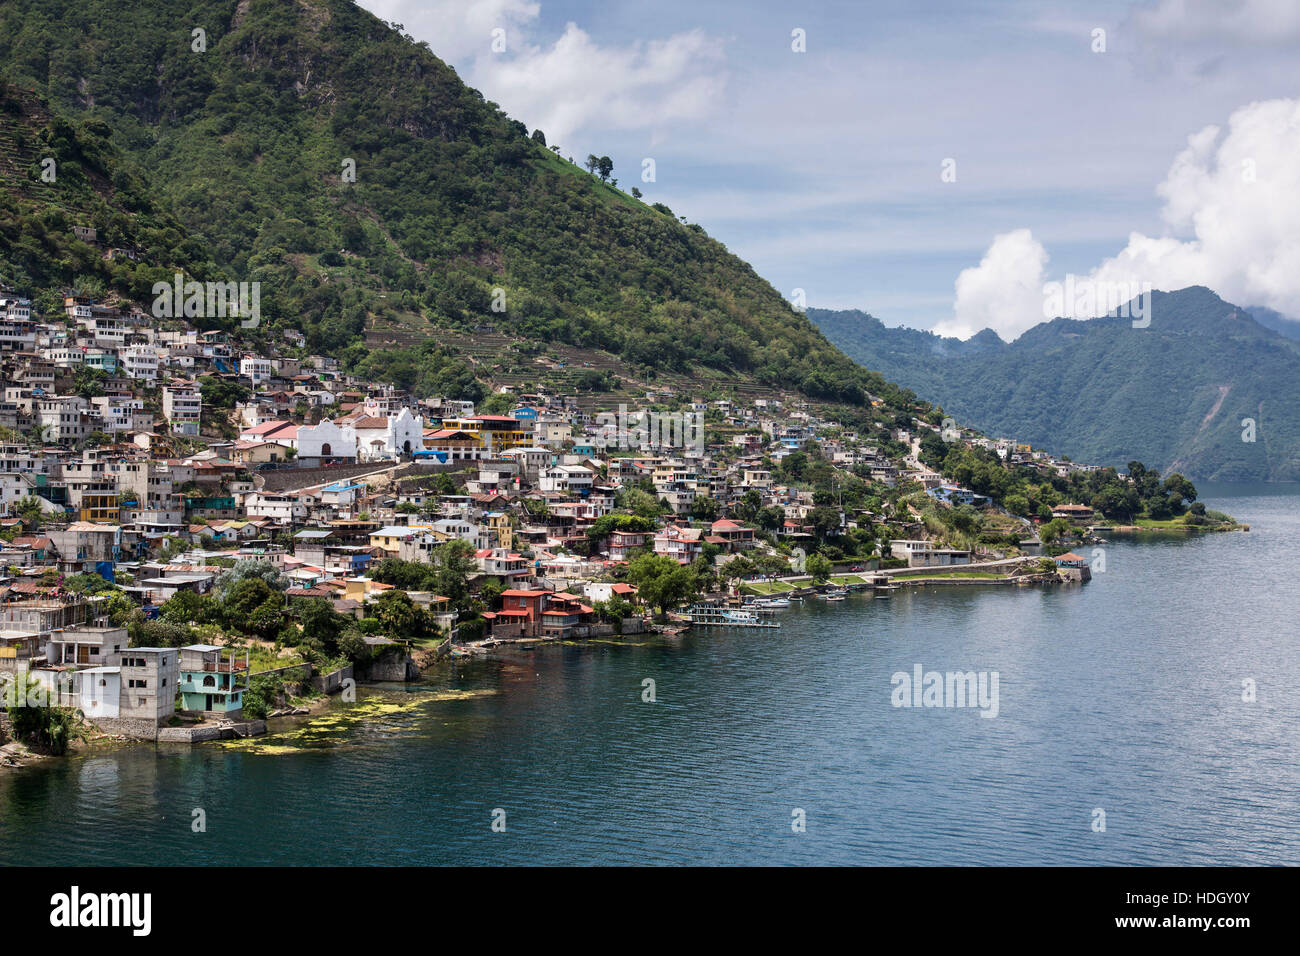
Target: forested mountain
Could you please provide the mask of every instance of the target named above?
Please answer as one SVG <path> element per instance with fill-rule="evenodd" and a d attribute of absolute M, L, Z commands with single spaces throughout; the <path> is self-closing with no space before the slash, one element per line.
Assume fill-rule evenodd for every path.
<path fill-rule="evenodd" d="M 1252 307 L 1247 309 L 1251 316 L 1264 327 L 1280 333 L 1284 336 L 1295 340 L 1300 341 L 1300 320 L 1289 318 L 1274 310 L 1263 307 Z"/>
<path fill-rule="evenodd" d="M 146 182 L 124 169 L 104 123 L 92 122 L 76 127 L 54 115 L 35 94 L 0 83 L 0 277 L 26 291 L 82 284 L 102 295 L 113 291 L 125 297 L 146 297 L 154 281 L 169 281 L 177 268 L 206 279 L 212 271 L 202 244 L 189 237 L 184 227 L 156 200 Z M 87 243 L 73 234 L 72 226 L 97 223 L 99 244 Z M 131 252 L 106 257 L 104 248 Z"/>
<path fill-rule="evenodd" d="M 967 342 L 903 328 L 888 328 L 864 312 L 808 310 L 829 339 L 860 362 L 939 403 L 960 420 L 993 434 L 1048 447 L 1079 460 L 1122 467 L 1133 458 L 1201 480 L 1300 480 L 1300 343 L 1260 325 L 1246 310 L 1225 302 L 1207 288 L 1193 287 L 1172 293 L 1153 292 L 1150 327 L 1134 328 L 1130 318 L 1112 316 L 1083 321 L 1060 318 L 1035 326 L 1009 344 L 987 329 Z"/>
<path fill-rule="evenodd" d="M 81 130 L 116 157 L 121 174 L 148 185 L 122 192 L 169 213 L 197 244 L 180 261 L 237 280 L 262 283 L 263 335 L 288 327 L 304 330 L 310 348 L 358 361 L 368 353 L 362 342 L 429 337 L 438 329 L 473 330 L 487 322 L 521 339 L 602 350 L 633 368 L 688 373 L 698 368 L 859 407 L 870 392 L 901 408 L 914 400 L 847 359 L 744 262 L 663 205 L 648 205 L 574 164 L 466 84 L 430 50 L 347 0 L 7 0 L 0 9 L 0 69 L 8 82 L 47 101 L 58 122 Z M 86 261 L 50 268 L 20 251 L 8 232 L 0 249 L 0 270 L 11 284 L 33 284 L 47 294 L 71 272 L 95 272 Z M 112 209 L 106 204 L 81 209 L 77 220 L 113 235 Z M 170 243 L 148 244 L 147 266 L 171 266 Z M 43 192 L 51 208 L 63 203 L 63 178 Z M 371 371 L 380 371 L 388 356 L 369 354 Z M 36 170 L 27 166 L 23 188 L 29 193 Z M 426 387 L 464 379 L 451 374 Z"/>

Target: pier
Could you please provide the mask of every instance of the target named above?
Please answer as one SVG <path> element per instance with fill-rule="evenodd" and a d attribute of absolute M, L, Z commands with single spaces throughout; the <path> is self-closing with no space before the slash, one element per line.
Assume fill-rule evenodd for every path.
<path fill-rule="evenodd" d="M 772 621 L 762 620 L 759 615 L 748 609 L 733 609 L 715 605 L 696 605 L 691 607 L 689 612 L 690 622 L 693 626 L 713 626 L 759 628 L 781 628 L 781 623 Z"/>

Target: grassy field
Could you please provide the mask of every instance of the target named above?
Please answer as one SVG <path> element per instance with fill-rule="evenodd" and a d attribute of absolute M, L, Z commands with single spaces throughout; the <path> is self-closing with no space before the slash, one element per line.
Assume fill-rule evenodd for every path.
<path fill-rule="evenodd" d="M 984 571 L 942 570 L 938 571 L 930 569 L 920 569 L 916 571 L 893 575 L 895 579 L 907 580 L 945 578 L 982 579 L 1000 579 L 1007 576 L 996 572 Z"/>
<path fill-rule="evenodd" d="M 839 585 L 860 584 L 865 583 L 865 579 L 857 575 L 848 574 L 842 575 L 833 575 L 830 580 L 831 583 Z"/>
<path fill-rule="evenodd" d="M 746 583 L 740 587 L 740 593 L 750 595 L 758 595 L 762 596 L 785 593 L 795 589 L 794 585 L 783 582 L 757 582 L 755 583 Z"/>

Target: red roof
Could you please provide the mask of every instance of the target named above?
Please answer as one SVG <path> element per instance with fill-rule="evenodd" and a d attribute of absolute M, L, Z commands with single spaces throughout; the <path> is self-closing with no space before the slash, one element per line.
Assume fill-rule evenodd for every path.
<path fill-rule="evenodd" d="M 280 435 L 296 435 L 298 427 L 289 421 L 283 420 L 265 422 L 252 428 L 244 430 L 244 434 L 261 436 Z"/>

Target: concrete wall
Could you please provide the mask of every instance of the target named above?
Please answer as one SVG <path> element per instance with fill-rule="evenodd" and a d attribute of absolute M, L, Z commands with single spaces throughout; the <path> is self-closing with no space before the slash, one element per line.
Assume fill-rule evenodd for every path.
<path fill-rule="evenodd" d="M 314 676 L 311 680 L 311 685 L 317 690 L 326 694 L 333 694 L 341 692 L 344 681 L 353 678 L 354 669 L 352 664 L 328 674 Z"/>
<path fill-rule="evenodd" d="M 402 682 L 408 680 L 412 665 L 404 646 L 391 645 L 382 648 L 374 655 L 369 663 L 361 668 L 362 679 L 373 681 Z"/>

